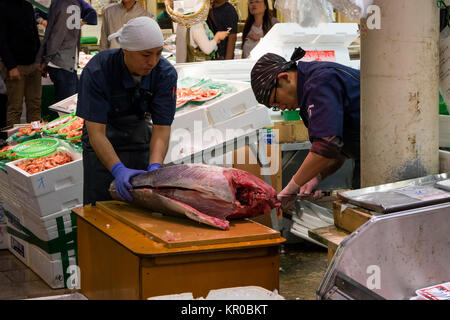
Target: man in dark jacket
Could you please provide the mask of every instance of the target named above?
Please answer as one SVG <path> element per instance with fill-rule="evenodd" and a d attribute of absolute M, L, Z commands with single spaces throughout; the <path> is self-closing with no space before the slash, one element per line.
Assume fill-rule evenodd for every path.
<path fill-rule="evenodd" d="M 313 198 L 321 196 L 316 189 L 320 181 L 337 171 L 347 158 L 355 159 L 355 165 L 353 177 L 353 189 L 359 188 L 360 130 L 360 71 L 337 63 L 327 62 L 295 62 L 304 56 L 305 52 L 301 48 L 297 48 L 289 62 L 282 57 L 272 53 L 268 53 L 261 57 L 251 71 L 251 84 L 257 100 L 268 107 L 276 107 L 282 110 L 295 110 L 299 108 L 300 116 L 308 130 L 309 138 L 312 144 L 309 154 L 289 183 L 277 196 L 282 203 L 282 209 L 288 209 L 294 202 L 298 194 L 313 194 Z"/>
<path fill-rule="evenodd" d="M 95 12 L 92 8 L 87 13 L 80 0 L 53 0 L 48 13 L 48 22 L 42 46 L 37 56 L 37 61 L 40 65 L 42 71 L 46 68 L 55 87 L 55 100 L 59 101 L 77 93 L 78 85 L 77 69 L 78 65 L 78 56 L 80 48 L 81 28 L 82 22 L 81 20 L 82 14 L 92 19 Z"/>
<path fill-rule="evenodd" d="M 0 55 L 1 59 L 0 68 L 1 74 L 6 84 L 8 100 L 7 107 L 7 111 L 8 125 L 12 125 L 20 122 L 24 96 L 27 110 L 27 122 L 35 121 L 41 119 L 41 74 L 35 61 L 36 55 L 39 49 L 40 43 L 32 5 L 24 0 L 0 0 Z"/>

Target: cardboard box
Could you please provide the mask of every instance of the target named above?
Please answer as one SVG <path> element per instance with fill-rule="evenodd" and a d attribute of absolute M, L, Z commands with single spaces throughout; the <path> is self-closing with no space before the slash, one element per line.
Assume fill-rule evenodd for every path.
<path fill-rule="evenodd" d="M 279 143 L 287 143 L 304 142 L 309 140 L 308 130 L 304 124 L 300 119 L 299 121 L 285 121 L 275 122 L 273 128 L 279 131 Z"/>

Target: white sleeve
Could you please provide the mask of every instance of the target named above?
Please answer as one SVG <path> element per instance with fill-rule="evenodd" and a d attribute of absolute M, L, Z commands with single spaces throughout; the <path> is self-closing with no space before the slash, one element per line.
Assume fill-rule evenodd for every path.
<path fill-rule="evenodd" d="M 209 40 L 206 34 L 206 30 L 202 27 L 202 22 L 191 27 L 191 45 L 192 43 L 192 39 L 198 47 L 199 47 L 202 52 L 208 55 L 217 47 L 217 43 L 213 40 Z"/>
<path fill-rule="evenodd" d="M 176 31 L 176 63 L 185 63 L 187 59 L 187 54 L 186 33 L 186 28 L 178 23 Z"/>

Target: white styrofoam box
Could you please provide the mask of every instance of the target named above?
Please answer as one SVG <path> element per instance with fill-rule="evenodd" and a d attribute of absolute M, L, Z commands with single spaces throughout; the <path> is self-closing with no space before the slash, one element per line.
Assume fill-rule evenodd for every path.
<path fill-rule="evenodd" d="M 188 77 L 199 78 L 204 78 L 208 77 L 223 80 L 250 81 L 251 70 L 256 62 L 256 60 L 246 59 L 233 59 L 231 60 L 213 60 L 201 62 L 189 63 L 175 64 L 174 66 L 177 71 L 179 80 L 180 79 Z"/>
<path fill-rule="evenodd" d="M 67 98 L 57 102 L 54 104 L 48 107 L 51 110 L 55 111 L 64 115 L 72 113 L 76 109 L 77 101 L 77 94 L 75 94 Z"/>
<path fill-rule="evenodd" d="M 65 210 L 67 210 L 79 206 L 83 204 L 83 182 L 77 184 L 66 187 L 63 189 L 37 197 L 29 197 L 25 199 L 21 203 L 24 209 L 32 213 L 42 217 Z"/>
<path fill-rule="evenodd" d="M 233 118 L 255 107 L 258 103 L 251 87 L 250 83 L 235 81 L 220 81 L 236 88 L 237 92 L 227 94 L 223 94 L 217 98 L 203 104 L 202 107 L 206 108 L 211 125 Z"/>
<path fill-rule="evenodd" d="M 334 51 L 336 62 L 346 65 L 350 65 L 350 59 L 348 50 L 348 46 L 359 37 L 358 26 L 356 23 L 321 23 L 318 27 L 310 28 L 304 28 L 296 23 L 277 23 L 271 29 L 260 41 L 250 53 L 251 59 L 257 60 L 266 53 L 274 53 L 284 57 L 288 62 L 296 46 L 300 46 L 306 51 Z"/>
<path fill-rule="evenodd" d="M 241 287 L 237 287 L 227 288 L 222 289 L 210 290 L 205 300 L 286 300 L 282 296 L 278 294 L 277 290 L 270 291 L 262 287 L 256 286 L 245 286 Z"/>
<path fill-rule="evenodd" d="M 439 150 L 439 172 L 442 173 L 450 173 L 450 152 L 442 150 Z"/>
<path fill-rule="evenodd" d="M 64 231 L 66 234 L 72 231 L 73 229 L 72 223 L 70 217 L 70 211 L 66 210 L 51 215 L 41 219 L 34 214 L 29 214 L 26 210 L 22 209 L 21 213 L 11 214 L 16 222 L 20 223 L 20 225 L 26 228 L 35 236 L 41 240 L 46 241 L 53 240 L 59 236 L 58 229 L 56 222 L 56 218 L 63 216 L 64 226 Z M 46 255 L 51 260 L 61 260 L 61 253 L 56 253 L 50 254 L 42 250 L 42 254 Z M 24 233 L 15 226 L 10 219 L 7 220 L 8 226 L 19 232 Z M 69 257 L 75 254 L 74 250 L 69 250 Z M 33 244 L 27 243 L 29 245 Z"/>
<path fill-rule="evenodd" d="M 214 129 L 215 128 L 222 132 L 223 142 L 231 139 L 237 137 L 254 130 L 260 129 L 267 126 L 271 126 L 271 120 L 269 110 L 268 108 L 262 105 L 258 105 L 256 108 L 240 116 L 214 125 Z"/>
<path fill-rule="evenodd" d="M 27 300 L 88 300 L 85 296 L 77 292 L 76 293 L 60 295 L 49 296 L 43 297 L 34 298 L 24 299 Z"/>
<path fill-rule="evenodd" d="M 192 132 L 184 131 L 175 131 L 171 134 L 171 138 L 169 144 L 168 150 L 164 162 L 165 164 L 177 161 L 184 158 L 208 148 L 218 144 L 217 134 L 213 127 L 201 128 L 200 127 Z"/>
<path fill-rule="evenodd" d="M 190 292 L 188 293 L 182 293 L 178 294 L 166 295 L 160 296 L 148 297 L 147 300 L 194 300 L 193 294 Z"/>
<path fill-rule="evenodd" d="M 65 287 L 64 279 L 63 268 L 61 260 L 52 260 L 47 257 L 40 249 L 33 245 L 29 245 L 30 262 L 29 267 L 49 285 L 53 289 L 61 288 Z M 76 260 L 74 256 L 70 257 L 69 255 L 69 265 L 76 265 Z"/>
<path fill-rule="evenodd" d="M 448 115 L 439 115 L 439 147 L 441 147 L 450 148 L 450 116 Z"/>
<path fill-rule="evenodd" d="M 8 247 L 8 239 L 7 241 L 8 234 L 6 228 L 7 228 L 7 224 L 6 223 L 2 224 L 4 223 L 0 224 L 0 249 L 7 249 Z"/>
<path fill-rule="evenodd" d="M 82 183 L 83 177 L 82 155 L 75 152 L 73 153 L 64 148 L 58 148 L 59 150 L 68 152 L 71 154 L 73 161 L 60 166 L 31 175 L 15 165 L 22 162 L 26 159 L 21 159 L 9 162 L 6 165 L 10 185 L 15 188 L 20 198 L 20 199 L 45 195 L 50 193 L 54 193 L 80 183 Z"/>
<path fill-rule="evenodd" d="M 5 209 L 9 211 L 6 207 L 7 206 L 9 206 L 9 208 L 15 208 L 20 201 L 18 196 L 14 188 L 11 187 L 9 180 L 9 176 L 5 171 L 1 170 L 0 171 L 0 199 L 3 203 L 7 203 L 5 207 L 5 205 L 4 204 Z"/>
<path fill-rule="evenodd" d="M 9 233 L 7 237 L 8 241 L 8 247 L 9 251 L 13 254 L 21 261 L 26 265 L 29 266 L 30 259 L 29 254 L 29 244 L 23 240 L 15 237 L 10 234 Z M 11 227 L 9 224 L 7 226 Z"/>
<path fill-rule="evenodd" d="M 205 109 L 198 106 L 189 105 L 184 108 L 176 112 L 175 115 L 174 120 L 171 126 L 171 133 L 173 134 L 176 129 L 182 129 L 187 131 L 192 134 L 197 127 L 205 128 L 209 127 L 209 122 L 207 114 Z"/>

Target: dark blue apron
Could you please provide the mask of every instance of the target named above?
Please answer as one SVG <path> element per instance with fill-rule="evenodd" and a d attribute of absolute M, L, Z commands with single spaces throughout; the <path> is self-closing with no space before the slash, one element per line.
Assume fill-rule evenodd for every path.
<path fill-rule="evenodd" d="M 112 99 L 111 109 L 114 115 L 109 117 L 106 126 L 106 136 L 111 143 L 120 160 L 127 168 L 141 170 L 146 170 L 149 162 L 149 158 L 151 133 L 151 126 L 149 116 L 147 112 L 153 98 L 153 94 L 150 90 L 150 77 L 144 77 L 142 81 L 140 89 L 135 88 L 133 93 L 121 93 L 117 95 L 112 95 Z M 95 204 L 96 201 L 102 201 L 113 200 L 108 190 L 110 185 L 114 178 L 107 168 L 103 165 L 90 145 L 83 148 L 83 162 L 84 174 L 83 199 L 84 205 L 89 204 Z M 83 127 L 83 135 L 87 135 L 86 129 Z"/>

